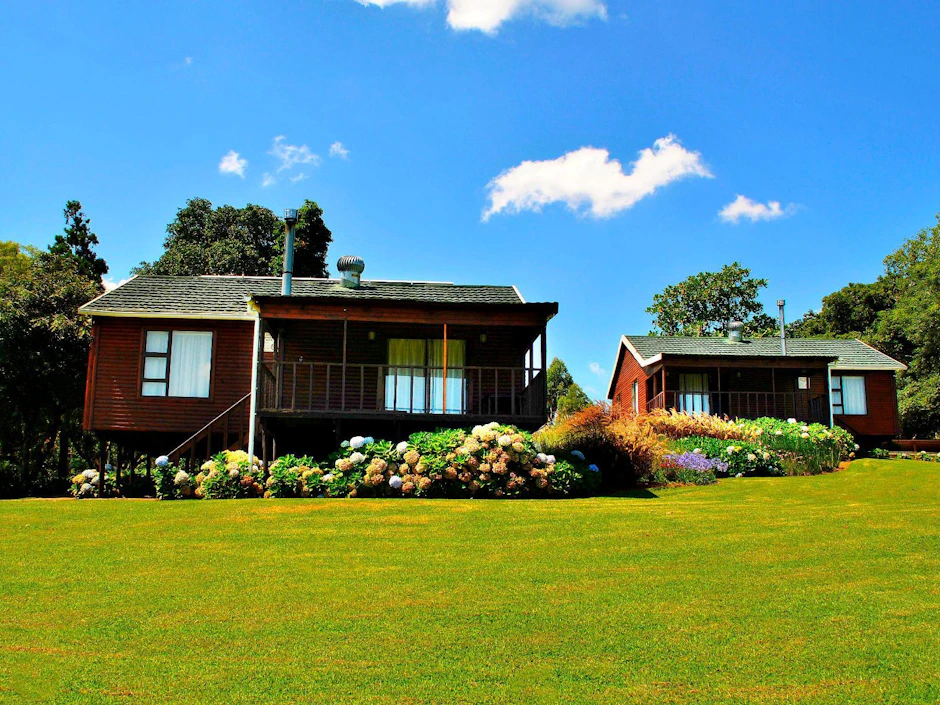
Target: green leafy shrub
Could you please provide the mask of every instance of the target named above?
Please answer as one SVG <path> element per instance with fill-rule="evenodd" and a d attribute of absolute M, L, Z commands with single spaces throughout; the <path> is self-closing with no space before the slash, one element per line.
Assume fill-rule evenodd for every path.
<path fill-rule="evenodd" d="M 755 420 L 743 420 L 738 422 L 748 438 L 777 453 L 786 469 L 788 474 L 815 474 L 833 470 L 842 461 L 854 458 L 858 447 L 850 433 L 841 428 L 830 428 L 819 423 L 803 424 L 794 419 L 784 420 L 769 418 L 762 418 Z"/>
<path fill-rule="evenodd" d="M 265 488 L 264 497 L 289 498 L 293 497 L 310 496 L 311 491 L 307 481 L 314 475 L 313 470 L 319 470 L 317 463 L 309 456 L 299 457 L 292 455 L 285 455 L 270 464 L 268 468 L 268 476 L 264 484 Z"/>
<path fill-rule="evenodd" d="M 879 459 L 890 459 L 891 457 L 889 451 L 881 448 L 875 448 L 868 452 L 868 456 L 872 458 Z"/>
<path fill-rule="evenodd" d="M 701 455 L 728 464 L 726 469 L 716 469 L 716 476 L 740 475 L 745 476 L 779 476 L 785 474 L 780 457 L 770 450 L 754 442 L 737 440 L 732 441 L 705 437 L 687 437 L 672 441 L 674 449 Z"/>

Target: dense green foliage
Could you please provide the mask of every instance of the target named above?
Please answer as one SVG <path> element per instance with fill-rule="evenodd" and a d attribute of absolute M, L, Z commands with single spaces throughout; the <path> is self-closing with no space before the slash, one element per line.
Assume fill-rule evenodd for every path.
<path fill-rule="evenodd" d="M 570 415 L 588 406 L 592 402 L 580 386 L 575 382 L 566 365 L 563 361 L 556 357 L 551 362 L 547 370 L 547 397 L 549 412 L 553 417 L 556 413 L 562 416 Z"/>
<path fill-rule="evenodd" d="M 95 442 L 82 431 L 81 422 L 91 322 L 77 313 L 78 307 L 103 292 L 101 277 L 108 267 L 93 251 L 98 241 L 77 201 L 69 201 L 64 210 L 65 230 L 46 251 L 29 250 L 25 253 L 7 243 L 3 250 L 3 266 L 0 270 L 0 418 L 0 496 L 45 492 L 64 493 L 75 470 L 92 465 Z"/>
<path fill-rule="evenodd" d="M 721 334 L 728 322 L 737 321 L 744 323 L 747 334 L 754 337 L 773 333 L 776 328 L 776 321 L 765 313 L 763 306 L 757 298 L 760 291 L 767 286 L 767 279 L 752 278 L 750 269 L 744 268 L 736 261 L 717 272 L 702 272 L 688 277 L 679 283 L 669 286 L 654 296 L 653 303 L 645 311 L 653 316 L 653 333 L 664 335 L 686 335 L 703 336 Z"/>
<path fill-rule="evenodd" d="M 863 460 L 838 473 L 809 477 L 759 478 L 572 501 L 488 502 L 465 500 L 409 501 L 295 499 L 258 502 L 0 502 L 3 549 L 0 553 L 0 703 L 177 703 L 330 703 L 344 705 L 419 703 L 690 705 L 805 703 L 934 703 L 938 701 L 940 544 L 940 464 Z"/>
<path fill-rule="evenodd" d="M 570 453 L 558 458 L 538 452 L 530 435 L 512 426 L 501 425 L 494 422 L 471 430 L 451 429 L 416 433 L 395 445 L 388 441 L 358 436 L 347 441 L 321 465 L 309 457 L 285 456 L 273 461 L 266 479 L 257 457 L 250 464 L 247 453 L 226 451 L 204 464 L 196 476 L 171 465 L 157 469 L 157 494 L 163 499 L 269 497 L 469 497 L 486 498 L 559 497 L 590 494 L 599 486 L 600 468 L 588 464 L 582 453 Z"/>
<path fill-rule="evenodd" d="M 904 436 L 928 437 L 940 435 L 940 302 L 940 215 L 937 224 L 922 230 L 886 258 L 884 273 L 873 283 L 853 283 L 823 298 L 823 307 L 818 313 L 810 312 L 788 328 L 791 334 L 801 336 L 860 338 L 911 367 L 899 377 L 899 404 Z"/>
<path fill-rule="evenodd" d="M 286 224 L 269 209 L 251 204 L 239 208 L 228 205 L 215 207 L 206 199 L 192 198 L 177 213 L 176 219 L 168 225 L 163 254 L 154 263 L 142 262 L 134 272 L 140 273 L 174 275 L 276 275 L 281 273 Z M 332 234 L 323 221 L 323 211 L 315 202 L 307 200 L 299 210 L 295 234 L 294 277 L 327 277 L 326 257 Z"/>

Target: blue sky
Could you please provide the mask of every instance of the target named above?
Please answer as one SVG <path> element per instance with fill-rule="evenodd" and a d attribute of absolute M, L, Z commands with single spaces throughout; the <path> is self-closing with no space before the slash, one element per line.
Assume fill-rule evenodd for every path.
<path fill-rule="evenodd" d="M 0 29 L 4 108 L 0 113 L 0 238 L 44 246 L 61 227 L 61 208 L 70 197 L 84 202 L 116 281 L 140 260 L 159 256 L 166 225 L 188 198 L 200 196 L 219 204 L 258 203 L 279 212 L 309 197 L 320 202 L 335 239 L 330 259 L 352 252 L 366 258 L 366 277 L 517 284 L 529 301 L 558 300 L 561 312 L 549 331 L 550 354 L 561 356 L 590 392 L 602 395 L 620 333 L 648 331 L 647 304 L 663 285 L 736 259 L 771 281 L 765 301 L 786 297 L 791 318 L 819 304 L 822 296 L 852 280 L 872 280 L 881 270 L 881 258 L 940 212 L 940 42 L 940 10 L 935 3 L 698 3 L 598 0 L 309 0 L 305 2 L 162 3 L 158 6 L 93 3 L 8 3 Z M 735 223 L 718 215 L 741 194 Z M 348 154 L 329 154 L 338 141 Z"/>

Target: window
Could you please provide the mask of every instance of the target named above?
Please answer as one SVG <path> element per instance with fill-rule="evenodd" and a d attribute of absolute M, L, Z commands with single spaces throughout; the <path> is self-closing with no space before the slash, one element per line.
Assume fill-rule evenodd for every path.
<path fill-rule="evenodd" d="M 678 411 L 692 413 L 710 413 L 710 394 L 708 390 L 709 380 L 707 373 L 681 373 L 679 379 Z"/>
<path fill-rule="evenodd" d="M 834 415 L 867 415 L 867 396 L 864 376 L 833 375 L 832 379 L 831 400 Z"/>
<path fill-rule="evenodd" d="M 465 387 L 465 375 L 466 341 L 447 339 L 447 378 L 444 380 L 444 339 L 389 339 L 388 344 L 388 368 L 386 374 L 385 406 L 387 410 L 421 413 L 464 413 L 466 400 Z M 446 410 L 444 406 L 444 393 L 446 385 Z"/>
<path fill-rule="evenodd" d="M 213 334 L 209 332 L 191 331 L 147 331 L 145 338 L 141 396 L 208 398 L 210 390 L 211 362 Z"/>
<path fill-rule="evenodd" d="M 634 414 L 638 414 L 639 412 L 638 385 L 638 381 L 634 380 L 632 384 L 631 392 L 632 398 L 632 409 Z"/>
<path fill-rule="evenodd" d="M 806 390 L 810 389 L 810 376 L 800 376 L 797 378 L 798 384 L 798 390 Z"/>

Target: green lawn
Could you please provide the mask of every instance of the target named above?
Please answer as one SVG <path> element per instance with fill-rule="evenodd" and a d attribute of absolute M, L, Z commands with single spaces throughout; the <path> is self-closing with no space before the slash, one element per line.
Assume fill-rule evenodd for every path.
<path fill-rule="evenodd" d="M 859 461 L 842 473 L 814 477 L 726 480 L 715 486 L 664 490 L 642 497 L 563 501 L 265 500 L 191 502 L 29 500 L 0 502 L 0 703 L 39 701 L 58 703 L 473 703 L 935 703 L 940 701 L 940 463 Z"/>

